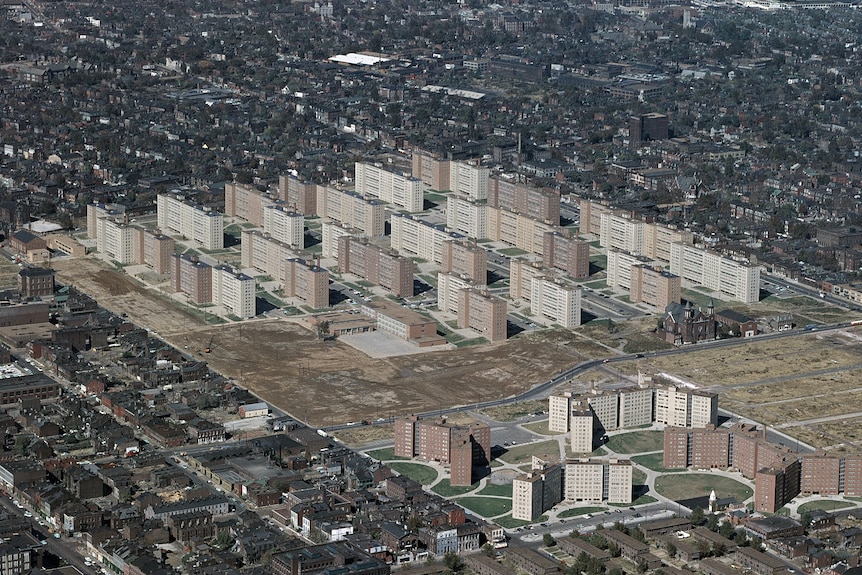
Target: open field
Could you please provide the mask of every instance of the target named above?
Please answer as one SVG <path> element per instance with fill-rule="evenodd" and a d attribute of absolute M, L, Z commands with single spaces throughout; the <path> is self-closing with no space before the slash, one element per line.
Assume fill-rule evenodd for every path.
<path fill-rule="evenodd" d="M 855 507 L 856 504 L 852 502 L 825 499 L 823 500 L 809 501 L 799 506 L 797 511 L 800 514 L 816 510 L 831 511 L 844 508 Z"/>
<path fill-rule="evenodd" d="M 639 431 L 611 436 L 606 444 L 609 449 L 620 454 L 637 454 L 656 451 L 663 449 L 663 432 L 659 431 Z"/>
<path fill-rule="evenodd" d="M 339 441 L 344 444 L 351 447 L 356 447 L 369 444 L 375 441 L 386 439 L 391 439 L 394 435 L 394 427 L 391 423 L 386 425 L 378 425 L 356 426 L 336 432 L 336 436 Z"/>
<path fill-rule="evenodd" d="M 459 498 L 455 501 L 461 506 L 475 513 L 481 517 L 492 517 L 510 512 L 512 507 L 512 503 L 510 499 L 488 497 L 468 496 Z"/>
<path fill-rule="evenodd" d="M 453 497 L 463 495 L 472 491 L 478 488 L 478 483 L 475 483 L 469 486 L 452 486 L 449 478 L 445 478 L 432 487 L 432 491 L 443 497 Z"/>
<path fill-rule="evenodd" d="M 212 353 L 200 356 L 215 369 L 258 394 L 263 399 L 314 425 L 322 426 L 473 403 L 519 393 L 568 366 L 592 357 L 600 348 L 564 330 L 533 332 L 504 342 L 437 353 L 374 359 L 340 342 L 322 342 L 299 322 L 287 319 L 255 320 L 210 326 L 184 305 L 173 301 L 159 291 L 146 289 L 134 279 L 93 258 L 71 258 L 56 261 L 58 282 L 74 285 L 94 297 L 105 307 L 118 313 L 127 312 L 131 320 L 151 329 L 176 346 L 197 355 L 212 340 Z M 332 409 L 333 398 L 338 398 L 339 410 Z M 543 401 L 535 410 L 547 408 Z"/>
<path fill-rule="evenodd" d="M 587 514 L 600 513 L 606 510 L 602 507 L 574 507 L 576 508 L 567 509 L 558 513 L 558 518 L 567 518 L 586 515 Z"/>
<path fill-rule="evenodd" d="M 558 440 L 546 440 L 546 441 L 515 446 L 507 448 L 506 452 L 498 459 L 510 464 L 518 464 L 532 461 L 532 455 L 541 456 L 545 454 L 550 454 L 559 457 L 560 451 Z"/>
<path fill-rule="evenodd" d="M 434 482 L 438 476 L 438 472 L 433 468 L 422 464 L 407 462 L 400 462 L 396 461 L 388 464 L 391 469 L 402 475 L 404 475 L 422 485 L 428 485 Z"/>
<path fill-rule="evenodd" d="M 690 474 L 677 474 L 657 477 L 655 481 L 655 488 L 658 493 L 672 500 L 677 501 L 706 496 L 714 489 L 719 499 L 733 497 L 741 503 L 753 495 L 753 489 L 744 484 L 731 478 L 713 474 Z"/>

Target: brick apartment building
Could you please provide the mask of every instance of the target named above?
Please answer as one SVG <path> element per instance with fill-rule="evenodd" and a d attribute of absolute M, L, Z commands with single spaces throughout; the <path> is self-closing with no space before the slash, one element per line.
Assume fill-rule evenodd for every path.
<path fill-rule="evenodd" d="M 559 225 L 560 221 L 560 193 L 555 191 L 536 188 L 523 184 L 512 178 L 490 177 L 488 181 L 488 207 L 502 208 L 522 214 L 538 221 Z"/>
<path fill-rule="evenodd" d="M 376 329 L 387 332 L 421 347 L 446 344 L 446 339 L 437 334 L 437 322 L 411 310 L 395 304 L 386 300 L 379 300 L 366 303 L 360 307 L 360 311 L 376 321 Z"/>
<path fill-rule="evenodd" d="M 175 243 L 173 239 L 157 230 L 151 231 L 141 228 L 135 228 L 132 240 L 133 257 L 135 262 L 149 265 L 156 273 L 166 275 L 170 273 Z"/>
<path fill-rule="evenodd" d="M 54 293 L 54 270 L 40 267 L 25 267 L 20 270 L 17 277 L 18 290 L 21 298 L 25 300 L 40 297 L 51 297 Z"/>
<path fill-rule="evenodd" d="M 298 297 L 307 303 L 313 308 L 329 307 L 329 272 L 313 262 L 298 258 L 292 258 L 285 261 L 284 266 L 285 270 L 284 279 L 284 296 L 289 297 Z"/>
<path fill-rule="evenodd" d="M 630 277 L 629 296 L 632 303 L 645 303 L 659 309 L 666 309 L 669 304 L 681 302 L 681 278 L 667 271 L 647 265 L 637 265 L 632 267 Z"/>
<path fill-rule="evenodd" d="M 441 273 L 449 273 L 462 274 L 483 285 L 487 283 L 487 250 L 470 242 L 451 240 L 441 242 Z"/>
<path fill-rule="evenodd" d="M 459 328 L 470 328 L 476 331 L 489 341 L 501 341 L 507 339 L 507 302 L 503 299 L 483 290 L 473 289 L 463 289 L 458 291 L 458 317 L 457 324 Z"/>
<path fill-rule="evenodd" d="M 395 443 L 394 452 L 397 457 L 417 457 L 450 465 L 451 485 L 470 485 L 473 481 L 473 467 L 487 467 L 490 463 L 490 426 L 480 423 L 473 423 L 466 425 L 449 424 L 444 419 L 428 420 L 421 420 L 416 416 L 406 416 L 395 420 Z"/>
<path fill-rule="evenodd" d="M 195 256 L 190 256 L 186 254 L 172 254 L 173 262 L 171 273 L 171 288 L 173 292 L 182 292 L 188 295 L 191 301 L 198 304 L 209 303 L 213 301 L 212 284 L 212 267 L 202 262 Z"/>
<path fill-rule="evenodd" d="M 561 269 L 574 279 L 584 279 L 589 277 L 589 263 L 590 247 L 588 242 L 555 231 L 543 233 L 543 263 L 544 267 Z"/>
<path fill-rule="evenodd" d="M 348 236 L 338 238 L 338 263 L 343 273 L 352 273 L 389 290 L 399 297 L 409 297 L 413 295 L 413 260 L 389 252 L 363 239 L 359 239 Z"/>

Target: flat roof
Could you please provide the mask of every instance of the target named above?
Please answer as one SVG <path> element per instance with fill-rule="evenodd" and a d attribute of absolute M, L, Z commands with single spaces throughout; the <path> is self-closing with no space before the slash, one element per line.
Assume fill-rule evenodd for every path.
<path fill-rule="evenodd" d="M 345 54 L 341 54 L 330 57 L 329 61 L 351 65 L 368 66 L 375 65 L 381 62 L 386 62 L 391 60 L 389 58 L 362 53 L 349 53 Z"/>

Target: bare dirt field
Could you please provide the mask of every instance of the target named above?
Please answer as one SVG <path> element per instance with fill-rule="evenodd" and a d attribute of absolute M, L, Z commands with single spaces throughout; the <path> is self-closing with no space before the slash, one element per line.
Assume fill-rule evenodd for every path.
<path fill-rule="evenodd" d="M 258 320 L 213 326 L 207 324 L 181 304 L 171 300 L 162 293 L 144 288 L 133 279 L 94 258 L 57 261 L 57 281 L 74 285 L 93 296 L 106 308 L 128 314 L 133 321 L 150 328 L 179 348 L 196 353 L 211 344 L 212 353 L 199 356 L 219 372 L 236 380 L 268 401 L 297 417 L 316 425 L 329 425 L 472 403 L 516 394 L 545 379 L 563 368 L 606 351 L 565 331 L 536 332 L 496 344 L 458 349 L 448 352 L 375 359 L 337 341 L 323 342 L 301 324 L 284 319 Z"/>

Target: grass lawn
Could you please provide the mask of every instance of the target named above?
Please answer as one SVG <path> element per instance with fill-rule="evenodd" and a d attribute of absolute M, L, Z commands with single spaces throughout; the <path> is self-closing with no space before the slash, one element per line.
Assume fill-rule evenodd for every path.
<path fill-rule="evenodd" d="M 494 520 L 495 523 L 506 529 L 513 529 L 518 527 L 522 527 L 530 524 L 530 522 L 522 520 L 513 519 L 510 514 L 506 516 L 501 517 Z"/>
<path fill-rule="evenodd" d="M 482 497 L 473 497 L 469 496 L 457 499 L 455 502 L 482 517 L 492 517 L 506 513 L 511 512 L 512 503 L 510 499 L 505 499 Z"/>
<path fill-rule="evenodd" d="M 646 473 L 636 468 L 632 468 L 632 481 L 633 485 L 644 485 L 646 480 Z"/>
<path fill-rule="evenodd" d="M 577 508 L 567 509 L 558 513 L 558 518 L 567 518 L 586 515 L 587 514 L 597 513 L 605 511 L 605 508 L 599 507 L 575 507 Z"/>
<path fill-rule="evenodd" d="M 541 435 L 561 435 L 561 432 L 554 432 L 550 431 L 548 426 L 549 422 L 548 420 L 544 420 L 522 425 L 522 427 L 528 430 Z"/>
<path fill-rule="evenodd" d="M 701 496 L 708 496 L 714 488 L 718 499 L 733 497 L 741 503 L 753 495 L 753 489 L 745 484 L 727 477 L 710 474 L 675 474 L 655 478 L 655 490 L 660 494 L 675 501 L 690 499 Z"/>
<path fill-rule="evenodd" d="M 631 458 L 631 460 L 651 470 L 663 473 L 677 473 L 684 472 L 686 469 L 668 469 L 662 467 L 663 459 L 663 453 L 653 453 L 655 454 L 643 455 L 637 455 Z"/>
<path fill-rule="evenodd" d="M 850 502 L 837 500 L 826 500 L 811 501 L 803 504 L 798 507 L 798 513 L 800 514 L 816 510 L 831 511 L 844 508 L 853 507 L 856 505 Z"/>
<path fill-rule="evenodd" d="M 437 479 L 438 475 L 436 470 L 428 466 L 416 463 L 402 462 L 394 462 L 387 465 L 393 470 L 400 474 L 404 475 L 423 485 L 428 485 L 432 483 Z"/>
<path fill-rule="evenodd" d="M 472 491 L 478 488 L 478 482 L 470 486 L 451 486 L 450 479 L 445 478 L 432 487 L 432 491 L 443 497 L 453 497 L 463 495 Z"/>
<path fill-rule="evenodd" d="M 366 452 L 366 454 L 374 459 L 382 461 L 399 460 L 407 460 L 408 458 L 397 456 L 394 455 L 394 448 L 390 447 L 391 448 L 384 448 Z"/>
<path fill-rule="evenodd" d="M 512 484 L 505 484 L 501 485 L 488 483 L 485 488 L 478 492 L 477 495 L 511 497 L 512 495 Z"/>
<path fill-rule="evenodd" d="M 575 454 L 571 449 L 571 445 L 568 441 L 565 445 L 565 453 L 567 457 L 580 457 L 586 455 L 581 453 Z M 602 447 L 599 447 L 587 455 L 598 457 L 607 455 L 607 451 Z"/>
<path fill-rule="evenodd" d="M 519 464 L 532 461 L 532 455 L 541 455 L 550 453 L 559 455 L 559 443 L 555 440 L 549 440 L 541 442 L 514 446 L 507 449 L 506 453 L 498 458 L 506 463 L 515 464 Z"/>
<path fill-rule="evenodd" d="M 506 248 L 498 250 L 498 252 L 504 255 L 511 256 L 518 256 L 527 254 L 528 252 L 519 248 L 514 247 L 510 248 Z"/>
<path fill-rule="evenodd" d="M 635 454 L 649 452 L 658 451 L 663 449 L 663 432 L 659 431 L 641 431 L 611 436 L 606 445 L 609 449 L 618 453 L 627 454 Z"/>

